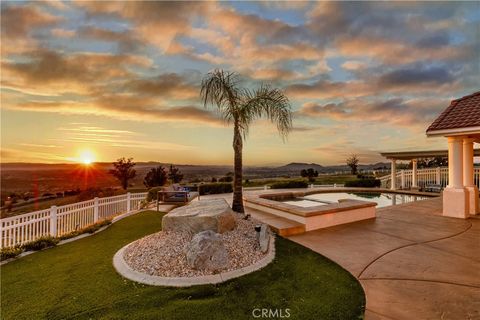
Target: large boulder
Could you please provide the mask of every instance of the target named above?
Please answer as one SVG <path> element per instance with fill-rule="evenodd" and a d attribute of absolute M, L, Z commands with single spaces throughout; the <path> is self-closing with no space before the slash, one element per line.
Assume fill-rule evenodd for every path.
<path fill-rule="evenodd" d="M 165 231 L 174 231 L 187 232 L 191 234 L 196 234 L 202 231 L 210 230 L 216 233 L 222 233 L 234 229 L 236 224 L 235 219 L 235 214 L 224 199 L 212 199 L 193 202 L 188 205 L 174 209 L 162 218 L 162 229 Z"/>
<path fill-rule="evenodd" d="M 228 254 L 220 236 L 220 235 L 210 230 L 203 231 L 195 235 L 187 246 L 186 253 L 187 264 L 192 268 L 198 270 L 206 270 L 215 271 L 223 269 L 228 264 Z"/>

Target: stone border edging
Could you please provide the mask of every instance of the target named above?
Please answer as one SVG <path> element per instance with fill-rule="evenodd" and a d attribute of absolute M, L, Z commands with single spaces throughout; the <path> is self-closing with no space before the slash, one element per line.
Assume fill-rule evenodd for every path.
<path fill-rule="evenodd" d="M 123 254 L 125 250 L 131 243 L 121 248 L 113 257 L 113 265 L 116 271 L 123 277 L 136 282 L 156 286 L 183 287 L 188 287 L 196 285 L 213 284 L 217 284 L 260 270 L 272 262 L 275 256 L 275 236 L 271 234 L 269 249 L 267 255 L 255 263 L 251 265 L 242 268 L 213 275 L 200 276 L 196 277 L 164 277 L 148 275 L 137 271 L 128 266 L 123 257 Z"/>

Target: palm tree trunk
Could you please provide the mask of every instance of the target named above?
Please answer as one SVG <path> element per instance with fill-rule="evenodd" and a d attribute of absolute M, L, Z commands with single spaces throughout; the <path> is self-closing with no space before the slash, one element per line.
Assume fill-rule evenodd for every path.
<path fill-rule="evenodd" d="M 234 168 L 233 201 L 232 208 L 235 212 L 244 213 L 243 199 L 242 184 L 242 155 L 243 143 L 239 125 L 237 120 L 235 120 L 234 129 L 233 150 L 234 148 Z"/>

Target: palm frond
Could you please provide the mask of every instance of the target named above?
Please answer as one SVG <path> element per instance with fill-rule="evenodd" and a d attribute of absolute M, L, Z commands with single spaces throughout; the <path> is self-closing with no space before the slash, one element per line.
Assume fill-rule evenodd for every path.
<path fill-rule="evenodd" d="M 216 68 L 215 70 L 207 74 L 202 81 L 201 86 L 200 95 L 204 105 L 204 107 L 208 107 L 209 104 L 216 107 L 226 121 L 229 122 L 233 120 L 235 115 L 237 106 L 240 100 L 240 91 L 238 87 L 239 77 L 237 73 L 225 71 Z"/>
<path fill-rule="evenodd" d="M 257 90 L 250 90 L 246 89 L 243 91 L 244 101 L 242 105 L 241 112 L 243 121 L 242 122 L 248 126 L 254 119 L 264 117 L 268 119 L 274 124 L 276 125 L 281 137 L 285 140 L 292 127 L 292 114 L 290 102 L 281 90 L 272 87 L 266 84 L 262 84 Z"/>

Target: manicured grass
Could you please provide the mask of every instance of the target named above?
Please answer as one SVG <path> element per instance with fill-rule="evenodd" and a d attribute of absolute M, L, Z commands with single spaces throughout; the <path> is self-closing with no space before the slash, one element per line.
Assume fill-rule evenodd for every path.
<path fill-rule="evenodd" d="M 254 308 L 290 309 L 290 319 L 357 319 L 363 315 L 365 300 L 361 286 L 350 274 L 331 261 L 286 239 L 276 238 L 277 256 L 273 263 L 258 272 L 218 285 L 208 285 L 180 289 L 148 286 L 128 281 L 116 273 L 112 265 L 112 257 L 118 249 L 136 239 L 159 230 L 161 226 L 161 215 L 153 211 L 147 211 L 119 221 L 104 231 L 90 237 L 30 255 L 1 267 L 1 319 L 148 319 L 250 319 Z"/>

